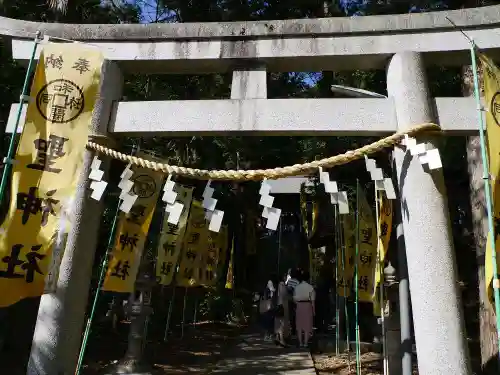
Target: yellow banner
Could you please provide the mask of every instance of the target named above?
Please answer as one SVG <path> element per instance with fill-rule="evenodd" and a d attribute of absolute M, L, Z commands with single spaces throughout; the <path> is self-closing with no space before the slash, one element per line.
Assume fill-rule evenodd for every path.
<path fill-rule="evenodd" d="M 322 248 L 313 248 L 309 244 L 309 248 L 310 276 L 310 282 L 315 286 L 319 278 L 320 270 L 323 264 L 323 255 Z M 312 224 L 311 235 L 315 235 L 317 230 L 319 213 L 319 202 L 313 202 L 312 219 Z"/>
<path fill-rule="evenodd" d="M 362 189 L 359 187 L 359 252 L 357 261 L 358 269 L 358 297 L 359 301 L 368 302 L 372 302 L 372 296 L 374 288 L 374 284 L 376 260 L 377 243 L 376 226 L 372 210 Z"/>
<path fill-rule="evenodd" d="M 489 156 L 489 172 L 491 177 L 494 223 L 495 226 L 493 236 L 495 238 L 497 263 L 497 270 L 500 269 L 500 199 L 497 198 L 500 196 L 500 95 L 500 72 L 497 66 L 488 58 L 484 54 L 479 54 L 484 73 L 484 81 L 485 101 L 488 106 L 488 111 L 485 112 L 486 120 L 487 136 Z M 485 258 L 485 271 L 486 283 L 488 295 L 491 301 L 493 300 L 493 291 L 492 287 L 493 275 L 492 250 L 490 235 L 488 236 Z"/>
<path fill-rule="evenodd" d="M 135 183 L 131 191 L 139 196 L 128 214 L 121 212 L 118 220 L 117 233 L 111 255 L 106 275 L 102 289 L 106 291 L 129 293 L 134 291 L 134 285 L 141 260 L 142 254 L 149 229 L 159 196 L 162 189 L 163 174 L 152 170 L 135 166 L 131 166 L 133 173 L 131 180 Z M 137 156 L 143 156 L 139 152 Z"/>
<path fill-rule="evenodd" d="M 378 253 L 375 271 L 375 285 L 373 298 L 373 310 L 375 316 L 381 316 L 381 312 L 379 288 L 381 283 L 383 283 L 383 277 L 385 257 L 388 249 L 392 230 L 392 222 L 393 214 L 392 201 L 387 198 L 385 192 L 380 192 L 379 207 L 379 230 Z"/>
<path fill-rule="evenodd" d="M 343 233 L 344 250 L 344 254 L 342 254 L 342 249 L 337 249 L 337 278 L 338 276 L 337 285 L 337 292 L 339 296 L 346 297 L 350 296 L 351 293 L 352 283 L 354 272 L 354 263 L 356 243 L 355 222 L 355 217 L 352 212 L 347 215 L 340 215 L 342 226 L 340 229 Z"/>
<path fill-rule="evenodd" d="M 304 231 L 306 235 L 308 244 L 309 266 L 309 272 L 311 280 L 307 280 L 311 282 L 314 277 L 315 273 L 315 263 L 314 259 L 313 250 L 309 242 L 310 234 L 314 234 L 317 226 L 318 206 L 318 202 L 313 202 L 312 223 L 310 232 L 309 229 L 309 224 L 307 214 L 307 197 L 304 191 L 301 191 L 300 196 L 300 206 L 302 223 Z"/>
<path fill-rule="evenodd" d="M 230 259 L 228 267 L 228 269 L 226 277 L 226 283 L 225 288 L 227 289 L 231 289 L 233 288 L 234 280 L 233 274 L 234 270 L 234 237 L 231 242 Z"/>
<path fill-rule="evenodd" d="M 192 200 L 193 188 L 180 185 L 176 185 L 177 201 L 183 204 L 184 208 L 177 225 L 168 223 L 167 218 L 164 219 L 163 226 L 157 251 L 156 275 L 159 284 L 164 285 L 170 285 L 174 276 L 181 252 Z"/>
<path fill-rule="evenodd" d="M 176 276 L 176 281 L 179 286 L 187 287 L 200 285 L 200 268 L 203 260 L 208 249 L 207 245 L 208 237 L 207 223 L 205 217 L 205 212 L 200 201 L 192 201 L 191 210 L 183 243 L 183 250 L 178 274 Z"/>
<path fill-rule="evenodd" d="M 220 232 L 208 232 L 207 251 L 202 252 L 203 255 L 200 264 L 200 278 L 199 283 L 204 286 L 216 286 L 217 282 L 219 279 L 226 257 L 226 253 L 228 245 L 228 227 L 225 225 L 221 227 Z"/>
<path fill-rule="evenodd" d="M 30 94 L 31 100 L 28 105 L 26 120 L 16 154 L 12 174 L 10 208 L 0 231 L 0 307 L 5 307 L 27 297 L 39 296 L 44 292 L 45 279 L 51 260 L 51 253 L 56 241 L 61 210 L 70 208 L 70 201 L 75 193 L 89 132 L 89 126 L 98 91 L 103 58 L 99 51 L 93 48 L 87 48 L 80 44 L 47 44 L 40 55 Z"/>
<path fill-rule="evenodd" d="M 182 255 L 180 263 L 179 272 L 176 277 L 176 281 L 178 285 L 186 287 L 203 286 L 215 286 L 220 276 L 221 266 L 225 260 L 227 248 L 228 228 L 226 225 L 221 226 L 220 232 L 211 232 L 208 228 L 209 224 L 205 217 L 205 212 L 200 201 L 193 201 L 191 207 L 191 211 L 187 225 L 182 247 Z"/>

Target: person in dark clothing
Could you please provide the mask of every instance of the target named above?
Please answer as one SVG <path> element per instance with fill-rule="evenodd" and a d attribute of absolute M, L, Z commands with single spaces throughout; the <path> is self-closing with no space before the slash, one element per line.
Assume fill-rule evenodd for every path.
<path fill-rule="evenodd" d="M 288 292 L 290 296 L 293 296 L 295 287 L 299 282 L 298 280 L 301 274 L 300 270 L 295 268 L 290 270 L 289 274 L 290 278 L 288 278 L 287 282 Z M 290 298 L 288 304 L 289 302 L 289 314 L 291 336 L 296 334 L 296 306 L 292 298 Z"/>
<path fill-rule="evenodd" d="M 277 298 L 277 288 L 278 284 L 276 276 L 272 276 L 267 283 L 262 295 L 259 305 L 260 319 L 261 325 L 264 331 L 264 339 L 267 341 L 273 341 L 274 337 L 274 312 L 276 304 Z"/>
<path fill-rule="evenodd" d="M 333 279 L 324 272 L 321 278 L 316 289 L 316 304 L 315 327 L 319 330 L 317 331 L 323 333 L 327 331 L 329 324 L 332 320 L 331 298 L 330 297 L 331 289 L 333 285 Z"/>

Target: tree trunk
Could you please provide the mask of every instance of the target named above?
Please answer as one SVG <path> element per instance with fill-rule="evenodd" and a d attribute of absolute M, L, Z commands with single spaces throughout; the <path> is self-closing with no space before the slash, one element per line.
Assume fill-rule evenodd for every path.
<path fill-rule="evenodd" d="M 479 136 L 475 136 L 467 138 L 467 152 L 468 170 L 470 178 L 470 194 L 472 221 L 478 269 L 479 299 L 479 322 L 482 375 L 491 375 L 500 373 L 497 358 L 499 349 L 497 336 L 495 314 L 494 309 L 487 297 L 485 281 L 485 250 L 488 230 L 486 204 L 484 189 L 484 183 L 482 177 L 482 162 Z M 470 96 L 474 94 L 473 77 L 471 66 L 465 66 L 462 71 L 463 83 L 463 96 Z"/>

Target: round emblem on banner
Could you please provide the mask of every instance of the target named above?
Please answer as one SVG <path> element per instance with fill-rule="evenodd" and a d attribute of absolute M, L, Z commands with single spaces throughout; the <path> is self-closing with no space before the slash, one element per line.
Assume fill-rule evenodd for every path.
<path fill-rule="evenodd" d="M 497 125 L 500 126 L 500 92 L 496 92 L 493 96 L 493 97 L 491 101 L 489 110 Z"/>
<path fill-rule="evenodd" d="M 140 198 L 147 198 L 152 197 L 156 190 L 156 182 L 151 176 L 147 175 L 139 175 L 134 179 L 133 192 Z"/>
<path fill-rule="evenodd" d="M 56 79 L 51 81 L 41 88 L 36 97 L 36 106 L 41 116 L 45 119 L 53 123 L 67 123 L 76 119 L 83 111 L 85 103 L 82 89 L 72 81 L 65 79 Z"/>

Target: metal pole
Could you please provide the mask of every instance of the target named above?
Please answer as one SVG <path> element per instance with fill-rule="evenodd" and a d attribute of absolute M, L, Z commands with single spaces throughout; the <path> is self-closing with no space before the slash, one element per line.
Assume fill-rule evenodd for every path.
<path fill-rule="evenodd" d="M 380 244 L 381 240 L 380 235 L 380 229 L 379 206 L 379 196 L 376 184 L 374 184 L 375 203 L 376 213 L 376 220 L 377 242 L 377 258 L 378 266 L 380 274 L 380 279 L 379 286 L 380 306 L 382 338 L 383 362 L 383 369 L 384 375 L 388 375 L 388 363 L 386 343 L 386 339 L 384 309 L 384 275 L 383 271 L 384 269 L 383 265 L 384 261 L 382 258 Z"/>
<path fill-rule="evenodd" d="M 500 282 L 498 278 L 495 237 L 492 199 L 490 181 L 488 156 L 487 156 L 485 136 L 485 128 L 480 97 L 479 82 L 477 70 L 475 47 L 474 41 L 470 39 L 471 45 L 470 50 L 474 83 L 474 90 L 477 108 L 482 161 L 483 163 L 483 179 L 485 191 L 488 223 L 489 236 L 492 252 L 491 259 L 492 263 L 493 281 L 494 299 L 496 315 L 496 323 L 498 344 L 500 348 Z M 500 365 L 500 350 L 498 353 L 498 360 Z"/>
<path fill-rule="evenodd" d="M 171 317 L 173 309 L 173 306 L 175 299 L 176 286 L 175 284 L 173 285 L 172 296 L 169 305 L 169 307 L 166 324 L 164 335 L 164 342 L 167 342 L 168 333 L 170 325 Z M 174 276 L 175 278 L 175 273 Z"/>
<path fill-rule="evenodd" d="M 101 266 L 100 274 L 98 283 L 93 302 L 90 315 L 87 321 L 84 333 L 83 338 L 76 369 L 75 375 L 79 375 L 81 368 L 90 332 L 91 326 L 95 312 L 99 295 L 104 279 L 107 269 L 108 260 L 109 256 L 109 252 L 112 248 L 114 241 L 116 229 L 116 224 L 118 220 L 120 210 L 119 209 L 122 200 L 119 200 L 116 210 L 112 225 L 111 232 L 108 241 L 108 245 Z"/>
<path fill-rule="evenodd" d="M 196 295 L 195 302 L 193 318 L 193 327 L 194 331 L 196 329 L 197 319 L 198 302 L 198 298 Z"/>
<path fill-rule="evenodd" d="M 142 353 L 143 351 L 144 353 L 147 342 L 147 337 L 149 325 L 150 318 L 149 314 L 146 318 L 145 325 L 144 323 L 143 338 L 144 338 L 142 342 Z"/>
<path fill-rule="evenodd" d="M 344 221 L 342 217 L 341 219 L 342 226 L 340 230 L 341 252 L 342 252 L 341 257 L 342 267 L 343 281 L 344 298 L 343 296 L 344 304 L 344 309 L 346 324 L 346 340 L 348 367 L 349 373 L 351 373 L 350 348 L 350 330 L 348 308 L 348 304 L 346 280 L 345 275 L 346 275 L 345 270 L 346 258 L 345 260 L 344 231 L 343 233 L 344 227 Z"/>
<path fill-rule="evenodd" d="M 282 227 L 282 225 L 283 217 L 282 217 L 279 222 L 278 244 L 278 248 L 277 267 L 277 276 L 279 279 L 280 275 L 280 271 L 281 245 Z M 233 273 L 234 275 L 234 272 Z"/>
<path fill-rule="evenodd" d="M 187 299 L 188 288 L 186 287 L 185 286 L 185 291 L 183 303 L 183 308 L 181 326 L 181 338 L 185 337 L 184 336 L 185 315 L 185 314 Z"/>
<path fill-rule="evenodd" d="M 32 51 L 24 81 L 15 123 L 12 132 L 10 140 L 7 154 L 5 158 L 5 162 L 3 171 L 0 183 L 0 204 L 2 203 L 8 178 L 10 171 L 11 166 L 13 162 L 13 158 L 15 142 L 22 113 L 23 105 L 26 101 L 26 97 L 29 93 L 28 91 L 29 87 L 30 79 L 31 72 L 33 68 L 33 63 L 35 59 L 37 47 L 39 45 L 41 33 L 38 30 L 34 39 L 34 43 Z"/>
<path fill-rule="evenodd" d="M 338 269 L 340 265 L 339 261 L 340 261 L 339 256 L 341 252 L 340 245 L 340 239 L 339 220 L 337 206 L 333 204 L 334 212 L 334 220 L 336 239 L 335 243 L 336 251 L 335 274 L 335 280 L 337 285 L 338 283 L 339 274 Z M 335 300 L 336 314 L 335 337 L 336 347 L 335 349 L 337 357 L 339 355 L 340 335 L 339 329 L 340 331 L 339 323 L 340 319 L 339 298 L 338 291 L 335 287 Z"/>
<path fill-rule="evenodd" d="M 410 296 L 408 270 L 406 255 L 406 251 L 403 228 L 401 210 L 401 206 L 399 205 L 393 205 L 396 223 L 396 230 L 399 273 L 399 298 L 400 320 L 401 347 L 400 348 L 402 355 L 402 375 L 412 375 L 412 333 L 411 324 L 412 326 L 411 313 Z"/>
<path fill-rule="evenodd" d="M 356 236 L 355 259 L 355 275 L 354 279 L 355 289 L 355 330 L 356 336 L 355 340 L 356 348 L 356 374 L 359 375 L 361 374 L 360 351 L 360 345 L 359 322 L 359 317 L 358 294 L 358 268 L 359 246 L 360 239 L 359 216 L 359 179 L 356 179 L 356 222 L 355 226 L 356 230 Z"/>

